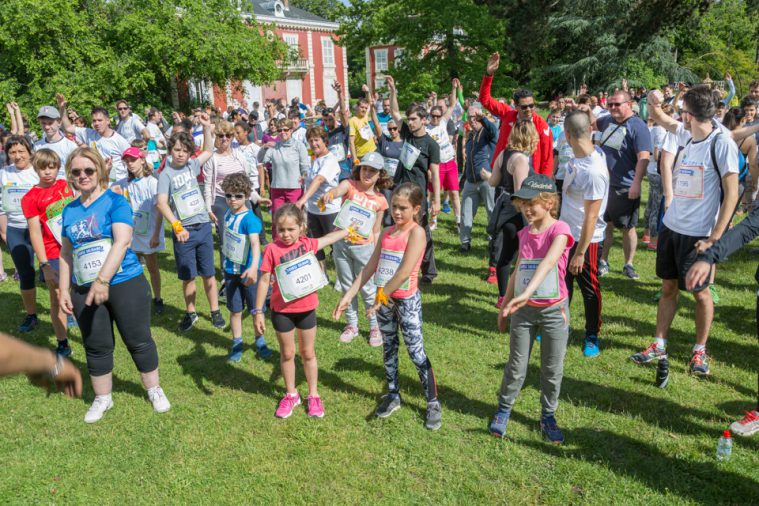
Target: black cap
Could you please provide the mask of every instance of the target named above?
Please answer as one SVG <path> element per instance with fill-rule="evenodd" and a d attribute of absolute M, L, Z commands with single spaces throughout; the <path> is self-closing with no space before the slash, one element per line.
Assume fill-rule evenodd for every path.
<path fill-rule="evenodd" d="M 511 199 L 518 198 L 525 200 L 530 200 L 536 197 L 542 192 L 557 193 L 557 188 L 553 180 L 545 175 L 538 174 L 534 174 L 529 176 L 523 181 L 520 190 L 511 195 Z"/>

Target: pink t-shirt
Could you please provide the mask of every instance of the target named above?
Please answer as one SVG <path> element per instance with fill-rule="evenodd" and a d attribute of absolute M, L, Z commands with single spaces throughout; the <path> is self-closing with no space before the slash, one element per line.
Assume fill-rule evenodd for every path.
<path fill-rule="evenodd" d="M 348 192 L 346 194 L 346 199 L 354 202 L 377 213 L 376 220 L 382 220 L 382 213 L 389 208 L 386 198 L 380 193 L 375 192 L 371 194 L 357 190 L 358 182 L 354 180 L 349 180 Z M 366 244 L 375 242 L 374 231 L 367 240 L 361 239 L 355 244 Z"/>
<path fill-rule="evenodd" d="M 419 225 L 412 227 L 405 231 L 401 231 L 395 238 L 391 234 L 396 230 L 396 224 L 385 231 L 381 238 L 381 250 L 378 271 L 384 270 L 388 268 L 395 270 L 399 267 L 405 254 L 408 244 L 408 238 L 411 231 Z M 401 287 L 393 292 L 390 297 L 398 299 L 404 299 L 409 298 L 417 293 L 418 285 L 418 274 L 423 258 L 423 254 L 419 256 L 407 281 L 402 284 Z M 390 277 L 385 274 L 386 280 L 384 281 L 389 281 Z M 375 284 L 378 278 L 375 274 Z"/>
<path fill-rule="evenodd" d="M 515 295 L 521 293 L 521 289 L 529 283 L 538 265 L 548 252 L 555 238 L 562 235 L 567 236 L 567 244 L 556 266 L 546 277 L 544 281 L 531 297 L 528 303 L 529 305 L 543 307 L 553 305 L 567 298 L 568 294 L 565 278 L 569 252 L 575 241 L 574 240 L 569 225 L 559 220 L 542 233 L 529 233 L 530 226 L 526 226 L 518 232 L 520 248 L 520 261 L 515 273 Z"/>
<path fill-rule="evenodd" d="M 317 308 L 319 304 L 318 291 L 287 303 L 283 299 L 277 282 L 275 269 L 279 264 L 293 260 L 309 252 L 317 253 L 319 240 L 302 236 L 294 244 L 287 246 L 279 239 L 268 244 L 264 251 L 260 271 L 271 273 L 272 293 L 270 303 L 272 310 L 281 313 L 300 313 L 310 311 Z"/>

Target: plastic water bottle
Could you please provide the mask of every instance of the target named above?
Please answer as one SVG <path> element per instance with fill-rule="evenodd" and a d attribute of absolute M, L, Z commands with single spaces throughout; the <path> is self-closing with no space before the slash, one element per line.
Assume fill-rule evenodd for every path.
<path fill-rule="evenodd" d="M 659 360 L 657 369 L 655 385 L 659 388 L 664 388 L 668 385 L 669 375 L 669 364 L 668 359 L 664 358 Z"/>
<path fill-rule="evenodd" d="M 726 461 L 730 459 L 732 450 L 732 439 L 731 434 L 729 430 L 725 430 L 721 436 L 718 441 L 716 454 L 717 460 L 722 461 Z"/>

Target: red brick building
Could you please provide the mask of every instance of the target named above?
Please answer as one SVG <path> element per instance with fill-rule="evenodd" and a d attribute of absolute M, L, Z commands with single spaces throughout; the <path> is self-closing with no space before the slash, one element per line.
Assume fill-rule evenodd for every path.
<path fill-rule="evenodd" d="M 366 71 L 366 82 L 372 91 L 385 87 L 385 74 L 393 68 L 393 62 L 401 56 L 403 52 L 403 48 L 390 44 L 388 45 L 380 45 L 368 47 L 365 51 Z"/>

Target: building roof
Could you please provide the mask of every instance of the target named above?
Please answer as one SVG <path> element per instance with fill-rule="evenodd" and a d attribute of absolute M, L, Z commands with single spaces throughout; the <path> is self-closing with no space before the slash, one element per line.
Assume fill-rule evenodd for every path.
<path fill-rule="evenodd" d="M 316 24 L 328 27 L 336 28 L 338 24 L 299 8 L 291 5 L 285 7 L 285 3 L 281 0 L 248 0 L 252 7 L 252 13 L 255 17 L 276 18 L 278 22 L 292 22 L 294 23 L 305 22 L 309 24 Z M 282 10 L 283 15 L 277 16 L 276 13 L 277 4 L 284 8 Z"/>

